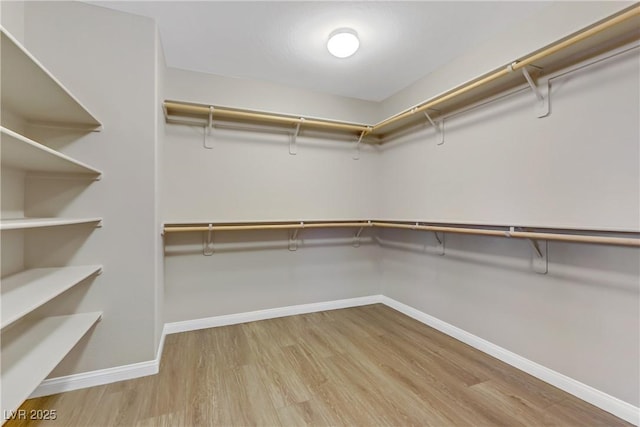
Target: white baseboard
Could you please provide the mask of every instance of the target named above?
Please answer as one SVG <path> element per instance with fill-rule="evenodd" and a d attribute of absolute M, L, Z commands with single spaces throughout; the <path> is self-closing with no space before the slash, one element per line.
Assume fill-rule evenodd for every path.
<path fill-rule="evenodd" d="M 163 330 L 160 340 L 155 359 L 153 360 L 115 367 L 44 380 L 30 396 L 29 398 L 33 398 L 102 385 L 156 374 L 158 373 L 165 339 L 165 331 Z"/>
<path fill-rule="evenodd" d="M 44 380 L 36 390 L 31 394 L 30 398 L 39 397 L 141 377 L 158 373 L 166 334 L 168 334 L 242 323 L 308 313 L 380 303 L 383 295 L 375 295 L 355 298 L 292 306 L 241 313 L 165 324 L 155 359 L 148 361 L 72 375 Z"/>
<path fill-rule="evenodd" d="M 400 302 L 382 295 L 380 302 L 400 312 L 421 322 L 504 362 L 577 397 L 626 421 L 640 426 L 640 408 L 630 404 L 562 374 L 523 357 L 461 329 Z"/>
<path fill-rule="evenodd" d="M 425 324 L 550 384 L 561 389 L 618 417 L 636 425 L 640 425 L 640 409 L 630 404 L 507 350 L 468 332 L 402 303 L 382 295 L 374 295 L 362 297 L 284 307 L 170 323 L 165 324 L 155 360 L 45 380 L 30 397 L 37 397 L 151 375 L 158 373 L 165 337 L 168 334 L 269 319 L 294 315 L 381 303 L 386 305 Z"/>
<path fill-rule="evenodd" d="M 322 302 L 290 306 L 226 315 L 169 323 L 165 324 L 165 333 L 170 334 L 214 327 L 224 326 L 289 316 L 324 311 L 353 307 L 378 303 L 382 301 L 383 295 L 374 295 L 369 296 Z"/>
<path fill-rule="evenodd" d="M 154 360 L 132 364 L 65 376 L 44 380 L 31 395 L 30 398 L 45 396 L 70 391 L 132 379 L 155 374 L 159 372 L 159 361 Z"/>

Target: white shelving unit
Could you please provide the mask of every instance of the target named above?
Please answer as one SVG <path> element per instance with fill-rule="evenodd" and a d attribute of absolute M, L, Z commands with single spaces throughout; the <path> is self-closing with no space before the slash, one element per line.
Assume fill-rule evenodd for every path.
<path fill-rule="evenodd" d="M 81 224 L 94 223 L 100 223 L 103 218 L 20 218 L 16 219 L 4 219 L 0 220 L 0 231 L 5 230 L 9 230 L 26 229 L 46 227 Z"/>
<path fill-rule="evenodd" d="M 39 318 L 34 311 L 72 288 L 86 279 L 101 272 L 103 266 L 95 265 L 72 266 L 63 265 L 53 268 L 33 268 L 2 278 L 0 326 L 1 331 L 0 370 L 1 395 L 0 409 L 5 414 L 19 407 L 101 317 L 99 312 L 70 314 L 62 316 Z M 0 27 L 1 95 L 2 108 L 27 128 L 32 125 L 93 131 L 101 130 L 101 123 L 61 83 L 10 34 Z M 101 178 L 101 171 L 52 149 L 6 127 L 0 125 L 0 164 L 2 170 L 23 172 L 26 176 L 37 175 L 45 179 L 62 175 L 85 179 L 89 182 Z M 0 218 L 0 230 L 20 230 L 79 224 L 100 226 L 103 218 L 39 218 Z M 15 191 L 16 197 L 23 189 Z"/>
<path fill-rule="evenodd" d="M 7 128 L 0 126 L 0 135 L 2 142 L 0 149 L 0 154 L 1 166 L 25 171 L 31 173 L 48 173 L 77 174 L 82 177 L 86 177 L 92 179 L 96 179 L 102 175 L 100 171 L 90 166 L 85 164 L 25 137 Z"/>
<path fill-rule="evenodd" d="M 63 316 L 48 317 L 34 322 L 24 327 L 20 334 L 7 338 L 3 337 L 1 350 L 2 354 L 1 390 L 2 406 L 5 410 L 12 410 L 17 408 L 49 374 L 64 357 L 100 318 L 102 313 L 98 312 L 93 312 Z"/>
<path fill-rule="evenodd" d="M 48 124 L 57 124 L 89 129 L 100 129 L 101 123 L 35 58 L 14 38 L 4 29 L 0 27 L 1 37 L 0 45 L 2 66 L 1 81 L 2 90 L 1 99 L 2 104 L 9 107 L 13 112 L 28 119 L 31 123 Z"/>
<path fill-rule="evenodd" d="M 0 329 L 4 328 L 19 319 L 86 279 L 101 272 L 102 267 L 98 265 L 76 266 L 53 268 L 39 268 L 27 270 L 13 275 L 3 279 L 1 294 Z"/>

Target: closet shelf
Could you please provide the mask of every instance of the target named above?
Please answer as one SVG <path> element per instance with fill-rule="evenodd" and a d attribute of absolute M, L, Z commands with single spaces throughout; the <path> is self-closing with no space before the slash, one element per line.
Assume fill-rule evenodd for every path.
<path fill-rule="evenodd" d="M 502 226 L 491 226 L 475 225 L 463 226 L 418 222 L 411 222 L 381 221 L 371 220 L 346 222 L 326 221 L 302 222 L 290 221 L 278 223 L 270 222 L 260 222 L 225 224 L 205 223 L 195 224 L 164 224 L 163 233 L 186 232 L 242 231 L 284 229 L 288 230 L 310 228 L 361 228 L 368 227 L 406 229 L 437 232 L 514 238 L 537 240 L 544 240 L 611 245 L 620 246 L 640 247 L 640 232 L 615 232 L 599 230 L 569 230 L 561 229 Z"/>
<path fill-rule="evenodd" d="M 2 139 L 2 143 L 0 147 L 0 157 L 2 167 L 17 169 L 32 173 L 54 173 L 75 174 L 93 179 L 99 178 L 102 172 L 85 164 L 25 137 L 9 129 L 0 126 L 0 134 Z"/>
<path fill-rule="evenodd" d="M 1 381 L 2 409 L 3 413 L 17 409 L 60 362 L 66 355 L 101 317 L 102 312 L 93 312 L 61 316 L 49 317 L 27 324 L 15 325 L 21 328 L 20 334 L 13 334 L 13 330 L 8 331 L 9 338 L 3 332 L 2 343 L 2 364 Z"/>
<path fill-rule="evenodd" d="M 74 266 L 54 268 L 39 268 L 27 270 L 2 279 L 1 300 L 1 309 L 0 330 L 19 319 L 86 279 L 101 272 L 102 267 L 98 265 L 90 265 L 88 266 Z"/>
<path fill-rule="evenodd" d="M 24 118 L 31 123 L 49 125 L 61 125 L 92 130 L 98 130 L 101 125 L 99 121 L 35 58 L 14 38 L 4 28 L 0 27 L 1 37 L 1 55 L 2 71 L 0 84 L 2 88 L 1 101 L 3 107 Z"/>
<path fill-rule="evenodd" d="M 248 110 L 168 100 L 164 102 L 165 117 L 168 123 L 197 124 L 210 127 L 214 119 L 248 123 L 264 123 L 290 127 L 297 132 L 301 128 L 318 128 L 335 132 L 359 135 L 359 141 L 382 144 L 389 135 L 421 123 L 432 123 L 452 112 L 508 90 L 527 84 L 529 79 L 535 80 L 540 77 L 640 39 L 640 6 L 636 4 L 619 13 L 521 58 L 516 58 L 511 62 L 390 117 L 374 125 L 370 125 L 313 118 L 305 119 L 299 116 Z"/>
<path fill-rule="evenodd" d="M 11 230 L 58 226 L 93 223 L 100 224 L 103 218 L 20 218 L 16 219 L 0 219 L 0 230 Z"/>

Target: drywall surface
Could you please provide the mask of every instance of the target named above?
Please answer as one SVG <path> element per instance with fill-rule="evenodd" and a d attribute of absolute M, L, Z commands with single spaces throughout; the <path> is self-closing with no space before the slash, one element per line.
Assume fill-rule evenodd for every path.
<path fill-rule="evenodd" d="M 3 168 L 0 172 L 0 218 L 5 219 L 19 218 L 24 217 L 24 187 L 25 175 L 24 171 Z M 9 230 L 0 232 L 0 257 L 1 261 L 0 270 L 0 277 L 5 277 L 23 270 L 24 268 L 24 232 L 21 230 Z"/>
<path fill-rule="evenodd" d="M 383 147 L 379 197 L 379 211 L 382 218 L 441 222 L 636 231 L 640 230 L 640 98 L 640 48 L 630 49 L 613 57 L 550 79 L 551 114 L 544 118 L 537 118 L 533 111 L 535 99 L 529 88 L 445 119 L 444 125 L 445 143 L 439 146 L 434 129 L 430 127 L 402 136 Z"/>
<path fill-rule="evenodd" d="M 282 133 L 249 132 L 225 129 L 214 129 L 204 138 L 205 129 L 197 126 L 167 125 L 164 140 L 164 165 L 163 198 L 165 222 L 227 222 L 252 221 L 368 219 L 375 210 L 377 189 L 374 185 L 379 168 L 379 153 L 372 147 L 362 146 L 359 160 L 354 160 L 355 142 L 329 140 L 302 136 L 297 139 L 296 155 L 289 154 L 291 135 Z"/>
<path fill-rule="evenodd" d="M 25 262 L 30 267 L 89 264 L 103 264 L 104 272 L 94 280 L 80 285 L 41 308 L 34 315 L 62 314 L 87 311 L 103 311 L 103 319 L 74 349 L 52 373 L 54 377 L 151 360 L 155 358 L 154 332 L 156 325 L 154 296 L 156 288 L 157 226 L 155 215 L 155 136 L 157 109 L 155 98 L 156 41 L 154 23 L 149 19 L 124 14 L 77 2 L 30 2 L 25 5 L 26 19 L 26 47 L 100 119 L 105 128 L 100 132 L 73 135 L 67 130 L 31 128 L 30 135 L 71 156 L 94 166 L 105 173 L 100 181 L 27 179 L 25 205 L 27 216 L 103 216 L 103 227 L 95 229 L 85 226 L 59 227 L 25 232 Z"/>
<path fill-rule="evenodd" d="M 570 2 L 555 2 L 542 9 L 525 21 L 514 24 L 511 29 L 502 33 L 452 61 L 393 95 L 382 102 L 379 120 L 389 117 L 464 83 L 508 64 L 560 39 L 591 25 L 633 4 L 633 2 L 615 1 L 572 1 Z"/>
<path fill-rule="evenodd" d="M 24 19 L 25 14 L 24 7 L 25 2 L 21 1 L 2 1 L 0 4 L 0 22 L 3 28 L 5 29 L 20 42 L 24 44 L 24 28 L 25 24 Z"/>
<path fill-rule="evenodd" d="M 434 128 L 426 127 L 398 137 L 383 149 L 379 212 L 382 218 L 438 222 L 640 231 L 640 149 L 639 48 L 629 45 L 614 56 L 574 70 L 558 73 L 550 79 L 551 113 L 547 118 L 535 117 L 532 94 L 527 87 L 444 119 L 444 144 L 440 146 Z M 527 240 L 445 235 L 445 256 L 436 255 L 436 240 L 432 233 L 386 230 L 381 233 L 383 294 L 633 405 L 640 404 L 639 388 L 640 330 L 640 255 L 638 249 L 548 242 L 548 275 L 532 272 L 532 248 Z"/>
<path fill-rule="evenodd" d="M 201 126 L 167 124 L 164 137 L 163 200 L 165 222 L 200 222 L 291 221 L 369 219 L 376 206 L 376 182 L 380 159 L 376 149 L 363 145 L 356 161 L 355 140 L 331 140 L 304 130 L 291 148 L 293 129 L 278 133 L 248 131 L 218 127 L 206 132 Z M 375 246 L 352 247 L 355 229 L 338 230 L 301 230 L 298 237 L 303 240 L 297 251 L 288 251 L 288 231 L 214 233 L 214 256 L 202 256 L 202 233 L 169 234 L 165 236 L 165 320 L 171 322 L 292 305 L 326 301 L 376 294 L 379 288 Z M 346 120 L 366 120 L 361 102 L 258 83 L 244 84 L 238 80 L 168 69 L 166 97 L 174 99 L 284 112 L 294 112 Z"/>
<path fill-rule="evenodd" d="M 379 248 L 370 240 L 371 230 L 364 231 L 362 235 L 362 246 L 352 247 L 354 230 L 338 230 L 317 229 L 299 231 L 297 251 L 289 251 L 288 230 L 249 232 L 224 232 L 214 233 L 214 253 L 210 256 L 203 256 L 203 233 L 178 233 L 166 235 L 165 322 L 174 322 L 302 304 L 336 300 L 380 294 Z"/>
<path fill-rule="evenodd" d="M 445 235 L 445 256 L 435 254 L 436 241 L 431 233 L 388 230 L 381 234 L 382 244 L 383 294 L 404 303 L 533 361 L 634 405 L 639 406 L 640 314 L 639 249 L 553 242 L 548 243 L 548 275 L 536 274 L 531 268 L 532 249 L 526 240 L 454 235 Z"/>
<path fill-rule="evenodd" d="M 233 78 L 197 72 L 167 68 L 166 99 L 212 105 L 272 112 L 312 118 L 320 118 L 367 124 L 372 124 L 380 116 L 380 107 L 379 103 L 289 87 L 277 84 L 238 78 Z"/>
<path fill-rule="evenodd" d="M 162 175 L 165 129 L 166 125 L 161 105 L 164 98 L 165 75 L 166 67 L 164 53 L 157 25 L 155 25 L 155 52 L 156 56 L 155 73 L 156 86 L 155 91 L 154 107 L 156 112 L 155 119 L 155 158 L 154 195 L 155 199 L 154 216 L 154 221 L 156 225 L 155 242 L 155 259 L 156 263 L 155 270 L 155 322 L 156 326 L 155 335 L 155 347 L 158 348 L 161 342 L 164 325 L 164 243 L 160 231 L 162 227 Z"/>

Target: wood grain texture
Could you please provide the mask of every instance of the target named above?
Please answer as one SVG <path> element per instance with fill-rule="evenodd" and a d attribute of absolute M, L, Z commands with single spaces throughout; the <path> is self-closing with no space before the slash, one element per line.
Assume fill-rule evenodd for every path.
<path fill-rule="evenodd" d="M 232 426 L 373 425 L 472 426 L 630 426 L 626 422 L 383 305 L 368 306 L 294 316 L 170 335 L 166 339 L 160 371 L 157 375 L 30 400 L 21 409 L 56 409 L 58 417 L 55 421 L 8 421 L 5 426 Z"/>

